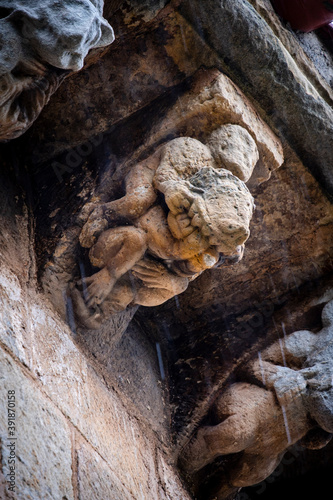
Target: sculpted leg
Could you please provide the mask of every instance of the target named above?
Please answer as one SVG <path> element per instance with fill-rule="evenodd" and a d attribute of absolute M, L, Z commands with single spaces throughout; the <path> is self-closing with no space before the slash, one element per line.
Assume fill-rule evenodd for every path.
<path fill-rule="evenodd" d="M 102 303 L 112 290 L 117 280 L 129 270 L 141 259 L 147 248 L 146 241 L 146 236 L 143 231 L 131 226 L 110 229 L 102 233 L 97 242 L 91 249 L 89 255 L 91 263 L 95 266 L 102 269 L 84 281 L 87 287 L 86 294 L 87 305 L 90 307 Z"/>
<path fill-rule="evenodd" d="M 217 425 L 202 427 L 198 432 L 196 437 L 189 445 L 183 457 L 183 465 L 186 470 L 191 473 L 198 471 L 219 456 L 239 452 L 245 449 L 250 445 L 254 438 L 254 434 L 252 428 L 243 424 L 240 420 L 238 415 L 233 415 L 228 417 L 225 421 Z"/>
<path fill-rule="evenodd" d="M 265 430 L 265 414 L 269 422 L 271 414 L 275 412 L 276 403 L 271 392 L 251 384 L 239 382 L 231 385 L 220 397 L 216 404 L 215 411 L 215 416 L 219 424 L 200 428 L 195 439 L 190 442 L 183 455 L 183 466 L 188 472 L 193 473 L 214 460 L 218 456 L 231 454 L 255 448 L 261 441 L 261 437 L 266 431 L 270 437 L 270 429 Z"/>

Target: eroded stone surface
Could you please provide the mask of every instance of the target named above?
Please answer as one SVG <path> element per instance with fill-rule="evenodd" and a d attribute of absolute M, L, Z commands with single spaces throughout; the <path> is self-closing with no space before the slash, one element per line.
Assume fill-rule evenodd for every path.
<path fill-rule="evenodd" d="M 90 49 L 110 44 L 115 38 L 110 24 L 102 17 L 103 0 L 62 1 L 61 5 L 53 0 L 41 1 L 35 0 L 29 3 L 19 0 L 12 1 L 2 0 L 0 6 L 2 10 L 2 17 L 0 23 L 0 37 L 3 41 L 0 56 L 0 84 L 2 89 L 0 119 L 0 141 L 8 140 L 19 136 L 32 124 L 52 95 L 55 92 L 69 70 L 77 71 L 83 67 L 84 59 Z"/>
<path fill-rule="evenodd" d="M 124 487 L 119 481 L 107 464 L 89 445 L 82 443 L 77 450 L 78 482 L 78 488 L 79 498 L 83 500 L 104 500 L 108 499 L 117 500 L 134 500 L 135 497 L 128 491 Z"/>
<path fill-rule="evenodd" d="M 183 488 L 182 482 L 178 476 L 172 473 L 172 468 L 165 458 L 162 454 L 158 454 L 156 462 L 159 476 L 159 494 L 158 498 L 162 500 L 190 500 L 190 496 Z"/>
<path fill-rule="evenodd" d="M 183 137 L 169 142 L 148 159 L 134 168 L 126 179 L 126 195 L 121 199 L 94 207 L 80 235 L 80 242 L 83 247 L 90 248 L 89 257 L 93 266 L 102 269 L 90 277 L 82 280 L 82 298 L 77 289 L 71 291 L 78 317 L 83 323 L 90 324 L 88 308 L 92 309 L 91 315 L 97 326 L 109 314 L 123 310 L 130 304 L 151 306 L 160 304 L 184 291 L 190 282 L 207 269 L 220 266 L 225 261 L 237 261 L 241 259 L 243 246 L 249 235 L 249 226 L 253 208 L 253 199 L 245 184 L 225 168 L 219 157 L 214 161 L 209 148 L 195 139 Z M 118 224 L 115 228 L 107 229 L 110 223 L 121 218 L 129 220 L 132 224 L 128 226 Z M 167 210 L 160 203 L 153 205 L 159 193 L 163 193 Z M 248 143 L 248 135 L 238 134 L 238 141 Z"/>
<path fill-rule="evenodd" d="M 28 338 L 25 338 L 24 332 L 26 324 L 24 319 L 26 310 L 25 297 L 20 284 L 16 276 L 6 268 L 2 267 L 0 271 L 0 339 L 12 352 L 26 364 L 29 364 L 29 357 L 27 351 L 27 344 Z"/>
<path fill-rule="evenodd" d="M 245 373 L 249 380 L 254 379 L 257 383 L 239 382 L 235 383 L 222 393 L 214 406 L 214 414 L 217 425 L 200 427 L 195 439 L 186 447 L 182 457 L 182 465 L 190 474 L 198 471 L 219 456 L 242 452 L 237 462 L 233 462 L 231 471 L 221 478 L 221 488 L 217 498 L 226 498 L 238 488 L 258 483 L 270 475 L 277 466 L 287 448 L 303 438 L 303 445 L 312 449 L 318 449 L 325 446 L 330 441 L 333 431 L 332 349 L 333 321 L 333 300 L 325 306 L 322 315 L 323 330 L 316 334 L 306 331 L 297 331 L 258 354 L 258 357 L 248 364 Z"/>
<path fill-rule="evenodd" d="M 259 153 L 255 142 L 246 129 L 236 125 L 225 125 L 212 132 L 208 139 L 207 143 L 216 162 L 223 165 L 242 181 L 247 182 L 250 178 L 259 159 Z"/>
<path fill-rule="evenodd" d="M 5 477 L 9 472 L 10 451 L 15 451 L 15 479 L 16 487 L 14 495 L 6 488 L 7 497 L 22 500 L 32 500 L 39 499 L 51 500 L 58 498 L 74 499 L 72 480 L 71 436 L 66 420 L 56 408 L 7 354 L 1 348 L 0 357 L 0 369 L 1 391 L 0 407 L 2 467 Z M 15 440 L 10 440 L 8 435 L 7 402 L 8 391 L 15 391 Z M 12 447 L 7 445 L 16 442 Z"/>

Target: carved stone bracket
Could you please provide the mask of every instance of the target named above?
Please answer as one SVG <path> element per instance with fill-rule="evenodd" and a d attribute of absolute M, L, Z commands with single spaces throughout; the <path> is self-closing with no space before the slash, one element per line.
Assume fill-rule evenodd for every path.
<path fill-rule="evenodd" d="M 232 124 L 241 126 L 248 132 L 255 142 L 259 153 L 259 158 L 248 185 L 257 185 L 269 179 L 273 171 L 280 167 L 284 160 L 281 142 L 277 136 L 261 117 L 251 102 L 231 80 L 217 69 L 209 70 L 199 70 L 194 77 L 191 89 L 179 97 L 175 105 L 170 108 L 161 119 L 161 121 L 152 128 L 150 136 L 136 153 L 136 158 L 140 157 L 149 148 L 153 149 L 155 145 L 165 141 L 165 137 L 189 136 L 200 140 L 205 143 L 207 136 L 222 125 Z"/>
<path fill-rule="evenodd" d="M 80 246 L 90 249 L 89 256 L 93 271 L 90 277 L 81 279 L 71 291 L 77 316 L 81 323 L 97 328 L 109 315 L 134 305 L 156 306 L 184 291 L 190 282 L 207 269 L 238 262 L 243 257 L 244 245 L 250 233 L 249 228 L 254 202 L 245 182 L 264 182 L 283 160 L 280 142 L 259 116 L 247 100 L 227 77 L 215 71 L 198 74 L 191 92 L 180 98 L 175 108 L 171 108 L 158 131 L 154 129 L 145 147 L 149 150 L 152 143 L 159 141 L 158 134 L 167 134 L 172 124 L 174 133 L 192 134 L 172 139 L 160 146 L 144 160 L 134 164 L 125 179 L 126 195 L 117 200 L 87 204 L 82 218 L 85 222 L 80 235 Z"/>
<path fill-rule="evenodd" d="M 316 334 L 306 331 L 297 331 L 266 349 L 247 365 L 244 375 L 244 380 L 233 384 L 219 395 L 212 411 L 216 424 L 200 426 L 196 435 L 184 448 L 180 456 L 181 467 L 189 474 L 194 474 L 218 457 L 239 454 L 236 463 L 233 459 L 230 470 L 226 467 L 220 477 L 220 490 L 216 497 L 223 500 L 239 488 L 258 483 L 271 474 L 278 465 L 287 449 L 300 440 L 305 448 L 318 449 L 326 445 L 332 437 L 333 427 L 333 300 L 324 307 L 322 314 L 322 330 Z"/>
<path fill-rule="evenodd" d="M 1 0 L 0 40 L 2 40 L 0 54 L 0 141 L 7 141 L 21 135 L 30 127 L 52 95 L 69 72 L 80 70 L 83 66 L 85 57 L 90 49 L 109 45 L 114 39 L 113 29 L 102 16 L 103 8 L 103 0 L 80 0 L 56 2 L 49 0 L 35 0 L 28 2 L 21 0 Z"/>

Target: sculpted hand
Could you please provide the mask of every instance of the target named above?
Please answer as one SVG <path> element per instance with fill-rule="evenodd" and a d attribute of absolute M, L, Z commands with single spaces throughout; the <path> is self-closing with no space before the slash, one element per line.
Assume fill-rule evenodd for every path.
<path fill-rule="evenodd" d="M 93 210 L 84 226 L 83 227 L 79 237 L 80 243 L 82 247 L 87 248 L 91 248 L 96 241 L 99 235 L 108 227 L 108 223 L 104 216 L 104 212 L 102 206 L 98 206 Z"/>
<path fill-rule="evenodd" d="M 174 237 L 178 239 L 183 239 L 190 235 L 196 229 L 192 225 L 192 221 L 187 212 L 183 212 L 176 215 L 169 211 L 168 220 L 168 225 L 171 232 Z"/>
<path fill-rule="evenodd" d="M 194 199 L 193 195 L 189 189 L 186 185 L 186 183 L 182 183 L 169 190 L 165 193 L 165 200 L 168 207 L 173 215 L 176 215 L 188 210 L 190 206 Z"/>
<path fill-rule="evenodd" d="M 147 260 L 142 260 L 138 263 L 132 268 L 132 274 L 143 282 L 146 287 L 151 288 L 164 288 L 164 277 L 168 272 L 164 265 L 158 262 L 152 260 L 146 259 Z"/>
<path fill-rule="evenodd" d="M 188 278 L 179 277 L 174 275 L 161 263 L 149 259 L 141 260 L 141 261 L 133 267 L 131 272 L 134 276 L 142 281 L 147 288 L 157 288 L 170 290 L 176 294 L 182 293 L 187 288 L 188 282 Z"/>

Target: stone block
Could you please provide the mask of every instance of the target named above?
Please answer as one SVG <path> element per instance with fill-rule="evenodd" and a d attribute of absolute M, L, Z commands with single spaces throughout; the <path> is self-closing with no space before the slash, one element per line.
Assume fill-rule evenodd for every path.
<path fill-rule="evenodd" d="M 70 500 L 74 499 L 72 484 L 71 435 L 66 420 L 41 391 L 35 382 L 29 378 L 12 358 L 0 349 L 0 383 L 1 387 L 0 408 L 0 437 L 3 475 L 6 479 L 8 473 L 12 473 L 12 481 L 15 481 L 15 491 L 11 493 L 8 489 L 9 483 L 5 484 L 6 492 L 6 498 L 14 498 L 18 500 Z M 8 391 L 15 391 L 15 430 L 8 431 Z M 9 467 L 15 467 L 15 480 L 13 472 Z M 14 435 L 9 436 L 9 432 L 13 432 Z M 15 460 L 11 464 L 9 460 Z"/>
<path fill-rule="evenodd" d="M 133 496 L 125 489 L 108 465 L 99 454 L 94 451 L 88 444 L 81 443 L 77 451 L 78 483 L 78 492 L 80 500 L 135 500 Z"/>
<path fill-rule="evenodd" d="M 28 336 L 26 329 L 26 305 L 24 295 L 18 278 L 7 268 L 1 266 L 0 273 L 0 340 L 5 345 L 25 364 L 29 365 Z"/>
<path fill-rule="evenodd" d="M 197 138 L 204 142 L 214 130 L 223 125 L 230 124 L 237 125 L 246 129 L 256 143 L 259 153 L 259 161 L 253 174 L 258 184 L 270 178 L 271 172 L 280 167 L 284 160 L 281 141 L 259 115 L 249 100 L 229 78 L 215 69 L 211 70 L 199 70 L 196 74 L 191 89 L 179 98 L 176 104 L 172 106 L 158 125 L 153 129 L 149 139 L 142 148 L 139 148 L 138 153 L 144 149 L 168 136 L 187 136 Z"/>
<path fill-rule="evenodd" d="M 104 459 L 117 476 L 127 487 L 136 499 L 156 498 L 157 484 L 154 467 L 154 448 L 147 436 L 152 432 L 139 426 L 135 418 L 129 415 L 129 411 L 123 404 L 119 396 L 102 382 L 101 377 L 88 363 L 69 335 L 69 331 L 61 320 L 56 317 L 46 306 L 34 304 L 31 308 L 30 314 L 32 321 L 34 349 L 33 353 L 34 371 L 44 386 L 46 392 L 53 401 Z"/>
<path fill-rule="evenodd" d="M 183 486 L 181 481 L 174 468 L 170 466 L 161 453 L 157 459 L 157 463 L 159 478 L 159 494 L 158 498 L 161 500 L 190 500 L 191 498 Z"/>

